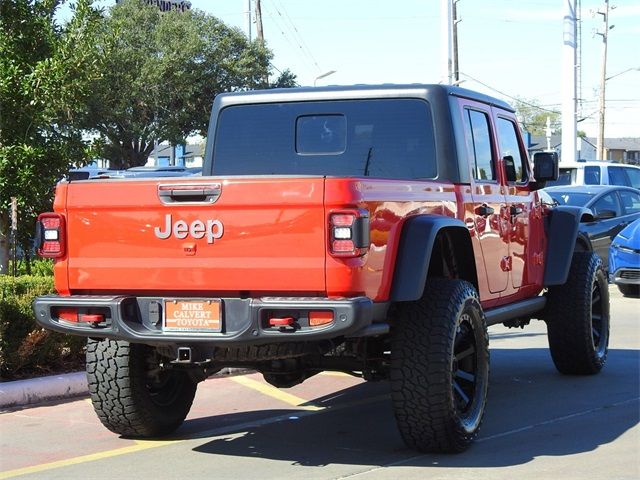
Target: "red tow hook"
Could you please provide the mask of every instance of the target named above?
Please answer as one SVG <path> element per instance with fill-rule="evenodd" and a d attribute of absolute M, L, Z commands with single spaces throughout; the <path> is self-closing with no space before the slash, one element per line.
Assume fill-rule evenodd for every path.
<path fill-rule="evenodd" d="M 296 320 L 292 317 L 284 317 L 282 318 L 270 318 L 269 321 L 269 325 L 273 327 L 280 327 L 293 326 Z"/>

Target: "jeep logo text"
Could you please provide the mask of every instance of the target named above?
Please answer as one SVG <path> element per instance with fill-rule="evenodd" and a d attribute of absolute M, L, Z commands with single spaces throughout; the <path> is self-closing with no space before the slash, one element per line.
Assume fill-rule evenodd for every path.
<path fill-rule="evenodd" d="M 183 220 L 179 220 L 173 223 L 171 214 L 165 214 L 164 228 L 158 227 L 153 228 L 155 236 L 163 240 L 170 238 L 172 234 L 178 239 L 184 239 L 190 236 L 197 239 L 207 238 L 207 243 L 211 244 L 216 240 L 222 237 L 224 230 L 222 222 L 218 220 L 207 220 L 206 222 L 199 220 L 193 221 L 190 225 Z"/>

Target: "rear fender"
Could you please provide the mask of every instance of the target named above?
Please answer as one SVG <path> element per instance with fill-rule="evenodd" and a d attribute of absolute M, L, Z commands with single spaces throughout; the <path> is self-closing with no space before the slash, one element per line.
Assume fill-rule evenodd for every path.
<path fill-rule="evenodd" d="M 422 297 L 429 271 L 432 254 L 437 247 L 436 243 L 439 233 L 446 231 L 452 235 L 457 250 L 459 241 L 468 242 L 463 248 L 471 250 L 471 243 L 468 229 L 462 221 L 454 218 L 425 215 L 413 217 L 407 220 L 403 226 L 396 259 L 396 264 L 390 298 L 391 301 L 414 301 Z"/>

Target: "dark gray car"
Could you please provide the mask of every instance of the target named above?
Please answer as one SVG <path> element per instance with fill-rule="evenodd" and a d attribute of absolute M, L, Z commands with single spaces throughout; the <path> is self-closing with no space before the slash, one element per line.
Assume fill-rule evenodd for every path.
<path fill-rule="evenodd" d="M 604 265 L 608 265 L 609 246 L 618 233 L 627 225 L 640 217 L 640 190 L 628 187 L 591 185 L 585 186 L 562 186 L 545 188 L 545 191 L 560 205 L 582 206 L 591 210 L 594 219 L 586 219 L 581 222 L 576 246 L 576 250 L 592 250 L 603 259 Z"/>

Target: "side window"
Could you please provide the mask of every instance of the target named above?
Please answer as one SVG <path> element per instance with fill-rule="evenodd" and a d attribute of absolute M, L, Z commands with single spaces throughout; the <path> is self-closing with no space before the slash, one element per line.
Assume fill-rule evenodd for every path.
<path fill-rule="evenodd" d="M 615 193 L 610 193 L 597 200 L 594 204 L 591 209 L 594 215 L 596 216 L 600 215 L 603 211 L 611 211 L 615 212 L 615 216 L 619 216 L 621 213 L 617 198 Z"/>
<path fill-rule="evenodd" d="M 623 214 L 627 215 L 629 214 L 640 213 L 640 194 L 630 191 L 625 190 L 620 192 L 619 191 L 623 209 Z"/>
<path fill-rule="evenodd" d="M 588 185 L 601 185 L 601 172 L 599 166 L 586 166 L 584 169 L 584 183 Z"/>
<path fill-rule="evenodd" d="M 640 169 L 631 167 L 624 167 L 630 182 L 630 186 L 637 189 L 640 189 Z"/>
<path fill-rule="evenodd" d="M 498 141 L 499 145 L 500 155 L 504 162 L 507 181 L 514 182 L 526 182 L 528 178 L 526 159 L 522 154 L 520 150 L 516 124 L 507 119 L 499 117 L 497 121 Z"/>
<path fill-rule="evenodd" d="M 620 167 L 608 167 L 609 183 L 611 185 L 626 186 L 630 186 L 627 176 L 624 169 Z"/>
<path fill-rule="evenodd" d="M 496 178 L 492 154 L 489 118 L 487 114 L 479 111 L 469 109 L 465 109 L 464 122 L 466 142 L 473 164 L 473 177 L 477 180 L 494 181 Z"/>

